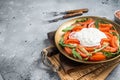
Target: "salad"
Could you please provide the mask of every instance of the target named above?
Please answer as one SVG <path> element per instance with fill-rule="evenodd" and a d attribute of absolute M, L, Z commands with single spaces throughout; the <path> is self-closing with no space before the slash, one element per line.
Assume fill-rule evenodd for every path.
<path fill-rule="evenodd" d="M 59 42 L 59 45 L 63 48 L 67 55 L 68 55 L 76 59 L 82 60 L 85 61 L 100 61 L 112 58 L 118 55 L 119 55 L 120 50 L 119 45 L 119 35 L 114 25 L 106 21 L 101 20 L 101 19 L 86 18 L 83 18 L 76 20 L 73 24 L 63 29 L 62 32 L 64 32 L 64 33 L 61 38 Z"/>

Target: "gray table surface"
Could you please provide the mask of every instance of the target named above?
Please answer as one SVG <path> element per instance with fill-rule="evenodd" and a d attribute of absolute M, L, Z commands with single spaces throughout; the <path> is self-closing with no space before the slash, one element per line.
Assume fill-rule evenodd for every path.
<path fill-rule="evenodd" d="M 44 21 L 55 18 L 49 13 L 52 12 L 57 11 L 57 12 L 69 10 L 74 9 L 85 8 L 89 8 L 89 12 L 81 16 L 96 16 L 105 17 L 111 20 L 115 20 L 113 15 L 114 11 L 120 9 L 120 0 L 0 0 L 0 75 L 0 80 L 59 80 L 59 78 L 56 73 L 55 73 L 51 70 L 44 70 L 45 66 L 40 62 L 40 53 L 42 49 L 50 45 L 50 43 L 47 39 L 47 35 L 46 35 L 48 32 L 56 30 L 59 26 L 61 24 L 69 19 L 58 21 L 60 22 L 50 23 L 45 23 Z M 120 79 L 120 65 L 118 65 L 107 78 L 106 80 L 116 80 Z"/>

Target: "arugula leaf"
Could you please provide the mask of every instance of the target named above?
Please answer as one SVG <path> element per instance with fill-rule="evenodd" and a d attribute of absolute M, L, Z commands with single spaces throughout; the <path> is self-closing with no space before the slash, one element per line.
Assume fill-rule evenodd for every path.
<path fill-rule="evenodd" d="M 114 54 L 110 52 L 103 52 L 103 53 L 107 58 L 111 58 L 115 56 L 115 52 Z"/>
<path fill-rule="evenodd" d="M 99 27 L 98 23 L 109 24 L 109 23 L 103 20 L 98 19 L 96 20 L 95 21 L 95 27 L 98 28 L 99 28 Z"/>
<path fill-rule="evenodd" d="M 118 37 L 118 40 L 120 36 L 118 36 L 120 35 L 115 32 L 110 33 L 113 34 L 113 35 Z M 115 29 L 114 29 L 115 31 L 117 30 Z"/>
<path fill-rule="evenodd" d="M 68 26 L 70 27 L 67 27 L 61 31 L 65 32 L 69 31 L 73 29 L 73 26 Z"/>
<path fill-rule="evenodd" d="M 84 22 L 88 20 L 88 18 L 84 18 L 76 20 L 76 24 L 78 22 Z"/>
<path fill-rule="evenodd" d="M 80 58 L 78 59 L 82 60 L 82 58 L 79 53 L 74 50 L 76 49 L 72 49 L 72 53 L 75 58 Z"/>
<path fill-rule="evenodd" d="M 99 20 L 99 22 L 104 24 L 108 24 L 110 23 L 104 20 Z"/>
<path fill-rule="evenodd" d="M 76 47 L 70 44 L 64 44 L 64 46 L 72 48 Z"/>
<path fill-rule="evenodd" d="M 59 45 L 63 46 L 64 45 L 63 40 L 63 38 L 61 38 L 59 42 Z"/>
<path fill-rule="evenodd" d="M 85 60 L 83 61 L 87 61 L 89 58 L 90 57 L 87 57 L 83 59 Z"/>
<path fill-rule="evenodd" d="M 118 34 L 114 32 L 112 32 L 113 35 L 118 36 Z"/>
<path fill-rule="evenodd" d="M 120 35 L 118 35 L 119 44 L 120 46 Z"/>
<path fill-rule="evenodd" d="M 99 20 L 96 20 L 95 23 L 95 27 L 98 28 L 99 28 L 99 24 L 98 26 Z"/>
<path fill-rule="evenodd" d="M 63 47 L 68 47 L 73 48 L 76 47 L 70 44 L 64 44 L 64 42 L 62 41 L 64 41 L 62 37 L 60 41 L 59 40 L 59 45 L 61 45 Z"/>
<path fill-rule="evenodd" d="M 120 54 L 120 47 L 119 47 L 117 52 L 113 53 L 111 52 L 107 52 L 103 51 L 103 52 L 106 56 L 107 58 L 111 58 L 116 56 Z"/>
<path fill-rule="evenodd" d="M 120 47 L 119 47 L 117 52 L 116 53 L 116 54 L 120 54 Z"/>

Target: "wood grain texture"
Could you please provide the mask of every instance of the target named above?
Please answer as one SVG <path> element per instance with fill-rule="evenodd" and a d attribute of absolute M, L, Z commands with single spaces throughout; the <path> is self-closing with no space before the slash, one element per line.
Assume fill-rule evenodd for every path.
<path fill-rule="evenodd" d="M 53 57 L 48 57 L 48 60 L 50 60 L 51 64 L 55 66 L 53 67 L 58 67 L 62 68 L 58 71 L 57 72 L 59 76 L 61 79 L 62 80 L 105 80 L 105 79 L 115 67 L 119 64 L 120 60 L 120 59 L 114 60 L 115 61 L 99 64 L 80 64 L 76 66 L 71 68 L 70 64 L 69 66 L 65 64 L 64 65 L 60 63 L 60 59 L 59 55 L 61 54 L 57 54 L 55 55 L 51 56 Z M 52 47 L 50 46 L 46 48 L 42 51 L 45 51 L 47 49 L 52 49 Z M 68 70 L 69 72 L 67 73 L 68 72 L 64 72 Z M 45 55 L 47 55 L 46 52 Z M 65 70 L 66 68 L 67 70 Z"/>

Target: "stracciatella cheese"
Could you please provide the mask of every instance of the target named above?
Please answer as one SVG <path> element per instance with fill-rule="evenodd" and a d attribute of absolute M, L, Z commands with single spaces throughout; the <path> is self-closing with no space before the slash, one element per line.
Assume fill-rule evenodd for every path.
<path fill-rule="evenodd" d="M 100 45 L 100 43 L 101 39 L 106 38 L 108 37 L 102 32 L 96 28 L 84 28 L 78 32 L 75 32 L 73 35 L 73 32 L 71 36 L 79 40 L 81 45 L 91 47 L 92 46 L 96 46 Z"/>

